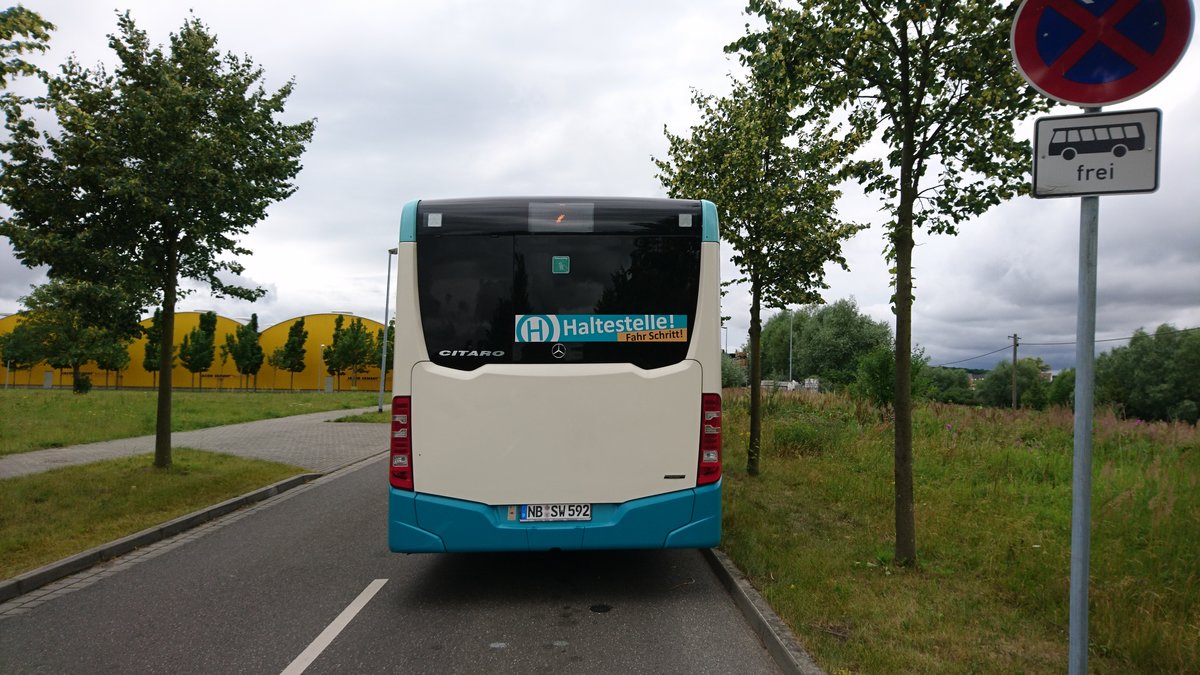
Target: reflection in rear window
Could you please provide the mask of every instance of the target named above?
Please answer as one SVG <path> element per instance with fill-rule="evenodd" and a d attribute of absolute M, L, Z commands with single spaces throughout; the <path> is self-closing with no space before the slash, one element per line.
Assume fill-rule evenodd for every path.
<path fill-rule="evenodd" d="M 660 209 L 641 217 L 642 210 L 627 208 L 629 218 L 619 218 L 599 200 L 593 213 L 596 232 L 588 233 L 560 225 L 584 222 L 587 210 L 574 203 L 563 209 L 560 204 L 499 218 L 491 228 L 485 213 L 471 212 L 469 221 L 455 217 L 451 204 L 431 203 L 440 215 L 439 227 L 429 227 L 427 218 L 418 217 L 417 247 L 418 298 L 429 358 L 437 364 L 468 371 L 487 363 L 632 363 L 646 369 L 674 364 L 686 357 L 696 311 L 700 264 L 700 227 L 690 227 L 691 221 L 700 222 L 699 202 L 652 200 Z M 517 322 L 525 316 L 527 323 L 523 337 L 517 338 Z"/>

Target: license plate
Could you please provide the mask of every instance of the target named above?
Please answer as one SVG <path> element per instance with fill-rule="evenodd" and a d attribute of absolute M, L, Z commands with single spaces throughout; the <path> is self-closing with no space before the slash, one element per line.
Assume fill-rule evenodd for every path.
<path fill-rule="evenodd" d="M 520 506 L 519 519 L 522 522 L 576 521 L 590 521 L 592 504 L 531 504 Z"/>

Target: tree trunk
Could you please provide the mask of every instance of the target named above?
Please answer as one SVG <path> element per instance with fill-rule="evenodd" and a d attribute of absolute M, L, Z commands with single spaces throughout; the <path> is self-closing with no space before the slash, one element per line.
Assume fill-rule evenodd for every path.
<path fill-rule="evenodd" d="M 177 262 L 172 250 L 169 255 L 161 318 L 159 373 L 164 375 L 159 379 L 157 409 L 154 467 L 169 468 L 172 463 L 171 440 L 172 390 L 172 363 L 174 336 Z"/>
<path fill-rule="evenodd" d="M 895 307 L 896 311 L 895 388 L 894 392 L 895 410 L 895 459 L 894 463 L 896 544 L 895 561 L 903 566 L 916 564 L 912 429 L 911 360 L 912 256 L 913 248 L 912 221 L 915 193 L 902 178 L 902 194 L 897 226 L 893 240 L 896 256 L 896 286 Z"/>
<path fill-rule="evenodd" d="M 749 334 L 750 343 L 750 423 L 747 468 L 748 475 L 757 476 L 760 472 L 761 428 L 761 400 L 762 396 L 761 387 L 762 366 L 761 361 L 761 325 L 760 312 L 761 304 L 760 297 L 761 289 L 758 281 L 752 281 L 752 299 Z"/>

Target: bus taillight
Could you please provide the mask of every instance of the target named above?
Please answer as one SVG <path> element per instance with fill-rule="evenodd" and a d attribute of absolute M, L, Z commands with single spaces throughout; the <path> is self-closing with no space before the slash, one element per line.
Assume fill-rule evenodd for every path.
<path fill-rule="evenodd" d="M 701 431 L 699 445 L 699 463 L 697 477 L 697 486 L 715 483 L 721 479 L 721 429 L 722 423 L 721 398 L 719 394 L 702 394 L 701 425 Z"/>
<path fill-rule="evenodd" d="M 389 466 L 389 477 L 391 486 L 398 489 L 413 490 L 414 486 L 412 469 L 411 418 L 411 396 L 397 396 L 393 398 Z"/>

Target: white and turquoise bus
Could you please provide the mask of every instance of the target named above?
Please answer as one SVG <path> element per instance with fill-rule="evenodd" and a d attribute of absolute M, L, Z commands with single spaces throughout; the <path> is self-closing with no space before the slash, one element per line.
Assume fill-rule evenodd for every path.
<path fill-rule="evenodd" d="M 400 231 L 389 480 L 389 546 L 395 552 L 500 551 L 712 547 L 719 542 L 721 517 L 721 366 L 719 358 L 719 245 L 716 207 L 710 202 L 689 200 L 549 197 L 413 201 L 403 208 Z"/>

